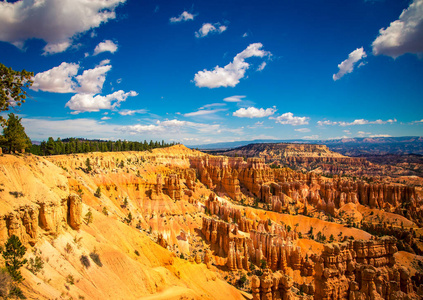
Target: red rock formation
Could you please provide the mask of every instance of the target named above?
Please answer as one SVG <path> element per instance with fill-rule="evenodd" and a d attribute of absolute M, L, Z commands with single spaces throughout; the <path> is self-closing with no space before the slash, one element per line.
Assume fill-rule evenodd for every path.
<path fill-rule="evenodd" d="M 413 220 L 423 222 L 423 201 L 416 192 L 415 187 L 381 183 L 369 183 L 362 181 L 356 181 L 346 178 L 336 177 L 332 180 L 322 179 L 320 175 L 292 171 L 288 168 L 272 169 L 266 166 L 263 158 L 249 158 L 246 163 L 239 158 L 223 157 L 197 157 L 190 159 L 191 167 L 197 169 L 200 181 L 219 192 L 223 192 L 235 200 L 240 200 L 242 196 L 240 187 L 246 188 L 249 192 L 261 201 L 267 204 L 273 211 L 282 212 L 288 209 L 289 201 L 295 201 L 290 205 L 295 205 L 297 209 L 302 209 L 306 206 L 312 206 L 336 216 L 337 210 L 347 203 L 359 203 L 374 208 L 378 208 L 397 213 Z M 408 207 L 404 210 L 404 202 Z"/>
<path fill-rule="evenodd" d="M 298 299 L 292 293 L 291 288 L 293 285 L 293 279 L 289 276 L 280 272 L 272 273 L 269 269 L 265 269 L 260 277 L 253 275 L 251 283 L 253 298 L 255 300 L 264 300 L 262 299 L 270 300 L 274 300 L 278 299 L 285 300 Z"/>
<path fill-rule="evenodd" d="M 167 248 L 168 247 L 168 243 L 166 239 L 164 238 L 162 233 L 159 233 L 158 236 L 157 240 L 157 244 L 158 244 L 164 248 Z"/>
<path fill-rule="evenodd" d="M 322 299 L 389 299 L 393 293 L 399 295 L 412 293 L 412 287 L 409 273 L 403 268 L 399 268 L 395 265 L 394 254 L 397 250 L 394 239 L 390 237 L 385 237 L 378 240 L 360 241 L 351 241 L 339 244 L 338 243 L 326 244 L 321 257 L 316 259 L 315 272 L 315 297 Z"/>
<path fill-rule="evenodd" d="M 210 269 L 212 264 L 212 255 L 210 250 L 207 250 L 204 256 L 204 262 L 206 265 L 208 269 Z"/>
<path fill-rule="evenodd" d="M 181 200 L 181 188 L 180 179 L 178 175 L 176 174 L 171 174 L 167 177 L 165 177 L 165 182 L 163 192 L 168 195 L 171 199 L 176 200 Z"/>

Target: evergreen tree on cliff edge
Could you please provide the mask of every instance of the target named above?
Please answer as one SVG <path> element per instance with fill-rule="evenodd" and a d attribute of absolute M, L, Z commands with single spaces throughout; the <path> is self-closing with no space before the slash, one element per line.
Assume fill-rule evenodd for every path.
<path fill-rule="evenodd" d="M 9 118 L 6 122 L 6 126 L 3 130 L 3 135 L 0 139 L 0 145 L 8 150 L 9 153 L 13 153 L 15 151 L 20 151 L 31 147 L 31 141 L 27 135 L 26 135 L 24 127 L 21 123 L 21 119 L 11 112 L 10 114 L 8 114 Z"/>
<path fill-rule="evenodd" d="M 27 96 L 26 88 L 30 87 L 33 83 L 32 78 L 34 73 L 23 70 L 19 72 L 7 67 L 0 63 L 0 112 L 6 111 L 10 109 L 10 107 L 18 107 L 23 103 L 24 103 Z M 25 132 L 24 128 L 21 123 L 21 119 L 12 113 L 8 115 L 9 119 L 7 121 L 0 115 L 0 124 L 3 128 L 3 136 L 0 136 L 0 147 L 5 147 L 9 153 L 22 150 L 31 147 L 31 142 Z"/>

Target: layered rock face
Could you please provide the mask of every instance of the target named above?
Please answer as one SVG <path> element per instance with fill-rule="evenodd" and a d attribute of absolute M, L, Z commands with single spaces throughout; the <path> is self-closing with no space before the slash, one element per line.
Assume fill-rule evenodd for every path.
<path fill-rule="evenodd" d="M 368 168 L 373 165 L 364 158 L 356 158 L 350 157 L 334 152 L 330 151 L 328 147 L 324 145 L 306 144 L 272 143 L 264 143 L 262 144 L 252 144 L 221 153 L 223 155 L 232 157 L 236 156 L 249 158 L 254 157 L 262 158 L 268 163 L 272 163 L 276 162 L 283 165 L 287 165 L 291 167 L 302 168 L 309 170 L 320 168 L 321 172 L 325 173 L 329 172 L 333 174 L 353 173 L 358 175 L 363 173 L 363 168 Z"/>
<path fill-rule="evenodd" d="M 263 158 L 249 158 L 245 162 L 241 158 L 221 157 L 198 157 L 190 159 L 192 168 L 197 170 L 200 181 L 216 191 L 225 193 L 236 201 L 244 197 L 240 191 L 243 187 L 255 198 L 269 205 L 272 210 L 278 212 L 287 211 L 289 205 L 293 204 L 303 209 L 309 205 L 329 213 L 335 216 L 337 209 L 348 203 L 353 203 L 365 205 L 371 208 L 377 208 L 396 213 L 417 221 L 423 220 L 422 200 L 416 191 L 415 187 L 381 183 L 369 183 L 362 181 L 339 177 L 328 179 L 314 173 L 303 173 L 294 171 L 287 168 L 273 169 L 266 166 Z M 405 205 L 408 209 L 403 209 Z"/>
<path fill-rule="evenodd" d="M 26 244 L 28 243 L 32 245 L 36 243 L 38 237 L 39 221 L 39 215 L 40 213 L 39 208 L 33 205 L 34 206 L 26 206 L 20 207 L 14 211 L 9 213 L 5 215 L 0 216 L 0 241 L 6 241 L 10 236 L 15 235 L 19 237 L 21 241 Z"/>
<path fill-rule="evenodd" d="M 72 229 L 78 230 L 82 222 L 82 203 L 80 197 L 76 195 L 70 195 L 67 199 L 63 199 L 60 203 L 50 202 L 40 202 L 36 204 L 20 206 L 13 211 L 1 216 L 0 217 L 0 241 L 6 241 L 10 236 L 14 235 L 18 236 L 23 243 L 33 245 L 38 241 L 38 235 L 41 233 L 39 229 L 43 230 L 46 234 L 57 234 L 61 233 L 68 223 Z"/>

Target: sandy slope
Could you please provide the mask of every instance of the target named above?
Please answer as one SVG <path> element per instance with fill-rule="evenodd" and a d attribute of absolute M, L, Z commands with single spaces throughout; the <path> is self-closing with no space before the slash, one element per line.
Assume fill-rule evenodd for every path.
<path fill-rule="evenodd" d="M 83 195 L 83 217 L 90 207 L 94 217 L 94 222 L 86 226 L 84 222 L 79 231 L 73 230 L 63 222 L 57 233 L 48 234 L 39 228 L 37 242 L 33 248 L 28 245 L 27 258 L 34 257 L 35 252 L 44 260 L 44 269 L 36 275 L 23 268 L 22 272 L 26 279 L 23 284 L 23 290 L 28 299 L 83 299 L 140 299 L 145 297 L 152 299 L 244 299 L 240 292 L 219 278 L 203 264 L 192 263 L 176 257 L 169 251 L 158 245 L 142 231 L 121 221 L 130 210 L 142 219 L 142 208 L 146 206 L 150 211 L 169 211 L 179 215 L 195 211 L 194 206 L 184 201 L 176 204 L 166 196 L 150 204 L 135 201 L 136 196 L 130 186 L 123 184 L 134 179 L 134 170 L 122 170 L 114 172 L 106 168 L 99 174 L 91 176 L 83 172 L 84 162 L 88 156 L 93 162 L 98 157 L 104 161 L 114 161 L 136 156 L 141 153 L 107 153 L 82 155 L 59 156 L 48 159 L 32 156 L 17 156 L 5 155 L 0 158 L 0 215 L 6 216 L 14 210 L 27 205 L 37 207 L 44 202 L 52 202 L 58 210 L 65 198 L 77 188 L 81 188 Z M 174 163 L 181 167 L 186 167 L 187 161 L 184 156 L 193 151 L 178 145 L 175 149 L 163 149 L 144 154 L 145 159 L 155 160 L 157 164 L 146 165 L 143 174 L 147 177 L 152 169 L 164 168 L 163 163 Z M 103 193 L 99 199 L 92 195 L 99 183 L 106 179 L 116 185 L 118 193 Z M 100 267 L 89 257 L 90 267 L 84 267 L 80 260 L 81 255 L 89 256 L 94 250 L 98 254 L 103 265 Z M 122 195 L 128 195 L 130 203 L 126 209 L 121 207 Z M 3 226 L 0 230 L 2 242 L 7 238 L 7 228 Z M 109 217 L 102 214 L 100 209 L 105 206 L 109 210 Z M 15 197 L 9 192 L 22 191 L 22 196 Z M 175 222 L 175 227 L 183 227 L 181 220 Z M 58 161 L 67 162 L 60 165 Z"/>

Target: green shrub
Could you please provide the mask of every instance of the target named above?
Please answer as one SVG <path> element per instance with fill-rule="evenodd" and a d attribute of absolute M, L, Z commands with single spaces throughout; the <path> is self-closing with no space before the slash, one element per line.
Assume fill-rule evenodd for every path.
<path fill-rule="evenodd" d="M 80 260 L 83 266 L 87 268 L 91 267 L 90 266 L 90 262 L 88 256 L 84 255 L 81 255 Z"/>
<path fill-rule="evenodd" d="M 97 189 L 95 193 L 94 194 L 95 197 L 100 198 L 101 196 L 101 188 L 99 187 L 97 187 Z"/>
<path fill-rule="evenodd" d="M 99 254 L 98 254 L 95 252 L 91 252 L 89 255 L 94 262 L 100 267 L 104 266 L 103 265 L 100 259 Z"/>
<path fill-rule="evenodd" d="M 74 279 L 73 275 L 69 274 L 66 278 L 66 282 L 71 285 L 74 285 Z"/>
<path fill-rule="evenodd" d="M 44 263 L 40 256 L 35 256 L 35 258 L 30 258 L 28 264 L 27 269 L 31 272 L 36 275 L 37 273 L 43 269 L 44 265 Z"/>

